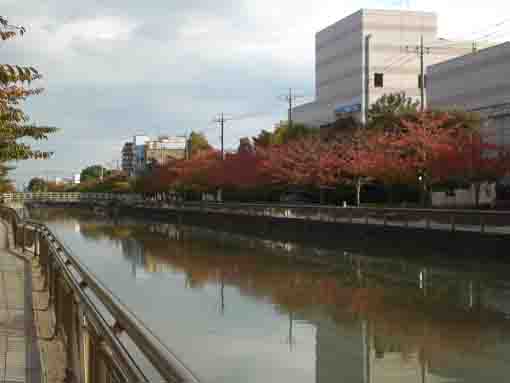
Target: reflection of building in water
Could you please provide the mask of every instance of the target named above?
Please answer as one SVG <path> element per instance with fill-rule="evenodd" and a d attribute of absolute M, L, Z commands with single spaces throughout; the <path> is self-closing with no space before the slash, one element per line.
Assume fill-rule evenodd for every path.
<path fill-rule="evenodd" d="M 170 272 L 174 270 L 171 263 L 165 261 L 164 257 L 153 254 L 150 249 L 145 249 L 143 243 L 135 239 L 129 238 L 121 240 L 122 251 L 125 257 L 131 262 L 132 268 L 132 274 L 135 278 L 146 277 L 148 273 L 163 273 Z"/>
<path fill-rule="evenodd" d="M 168 262 L 163 262 L 165 261 L 161 257 L 154 255 L 149 252 L 145 252 L 145 258 L 144 271 L 151 273 L 168 273 L 174 271 L 172 264 Z"/>
<path fill-rule="evenodd" d="M 144 250 L 143 245 L 138 240 L 131 238 L 125 238 L 121 240 L 121 244 L 122 252 L 127 259 L 131 262 L 132 275 L 136 278 L 137 274 L 137 268 L 143 267 L 145 263 Z"/>
<path fill-rule="evenodd" d="M 335 383 L 339 382 L 370 383 L 438 383 L 455 382 L 470 383 L 507 381 L 508 371 L 508 362 L 500 356 L 509 354 L 510 345 L 505 342 L 504 335 L 498 333 L 499 343 L 492 342 L 490 346 L 477 351 L 465 352 L 441 350 L 441 355 L 430 355 L 426 358 L 417 345 L 410 347 L 399 339 L 401 334 L 380 335 L 375 324 L 360 319 L 348 318 L 341 321 L 335 321 L 323 318 L 310 321 L 316 325 L 316 383 Z"/>
<path fill-rule="evenodd" d="M 315 321 L 316 327 L 316 383 L 363 382 L 364 372 L 363 348 L 362 340 L 360 336 L 361 332 L 360 322 L 355 320 L 338 323 L 325 319 L 320 319 Z"/>

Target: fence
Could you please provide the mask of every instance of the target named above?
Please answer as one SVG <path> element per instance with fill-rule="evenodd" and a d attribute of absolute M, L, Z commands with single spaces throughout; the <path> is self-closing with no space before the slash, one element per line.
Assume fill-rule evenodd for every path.
<path fill-rule="evenodd" d="M 176 211 L 198 211 L 206 213 L 212 213 L 231 214 L 320 221 L 335 223 L 343 223 L 392 227 L 400 227 L 431 230 L 464 231 L 476 232 L 486 234 L 510 234 L 510 211 L 470 210 L 422 209 L 345 207 L 316 205 L 283 205 L 235 203 L 222 203 L 198 202 L 200 203 L 170 204 L 162 204 L 152 203 L 152 206 L 157 206 Z M 135 204 L 134 206 L 151 206 L 147 202 Z"/>
<path fill-rule="evenodd" d="M 202 201 L 198 202 L 172 203 L 161 201 L 148 201 L 138 194 L 88 193 L 3 193 L 3 197 L 5 202 L 32 200 L 69 202 L 92 201 L 117 201 L 127 203 L 131 206 L 186 211 L 192 211 L 213 212 L 227 214 L 236 214 L 310 220 L 316 220 L 328 222 L 380 225 L 432 230 L 465 231 L 485 233 L 510 234 L 510 211 L 443 209 L 426 209 L 345 207 L 318 205 L 267 204 L 251 203 L 218 203 Z"/>
<path fill-rule="evenodd" d="M 54 336 L 64 342 L 67 362 L 67 374 L 66 381 L 89 383 L 155 382 L 153 375 L 157 375 L 161 381 L 168 382 L 198 383 L 197 379 L 126 306 L 93 275 L 55 236 L 46 225 L 33 221 L 22 221 L 14 210 L 0 206 L 0 216 L 12 230 L 15 244 L 25 253 L 32 253 L 40 268 L 44 279 L 44 287 L 50 294 L 48 309 L 54 314 Z M 133 356 L 141 354 L 149 363 L 151 371 L 143 370 Z"/>
<path fill-rule="evenodd" d="M 138 201 L 143 199 L 141 195 L 132 193 L 126 193 L 122 194 L 118 193 L 72 193 L 64 192 L 60 193 L 54 192 L 27 193 L 21 192 L 16 192 L 14 193 L 0 193 L 0 199 L 5 202 L 31 200 L 35 201 L 39 200 L 44 201 L 67 201 L 71 202 L 78 201 L 114 201 L 112 200 L 121 201 Z"/>

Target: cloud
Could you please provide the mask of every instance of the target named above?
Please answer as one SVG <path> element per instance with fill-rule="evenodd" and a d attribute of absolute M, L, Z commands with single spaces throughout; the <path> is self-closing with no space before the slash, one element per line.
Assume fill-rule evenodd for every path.
<path fill-rule="evenodd" d="M 308 97 L 314 94 L 314 38 L 317 31 L 355 11 L 359 7 L 382 8 L 399 6 L 393 1 L 362 0 L 356 3 L 344 1 L 318 0 L 311 2 L 256 0 L 146 0 L 75 1 L 47 0 L 3 0 L 3 12 L 13 23 L 26 25 L 29 31 L 22 39 L 2 44 L 3 56 L 10 63 L 34 65 L 46 76 L 42 84 L 46 89 L 46 93 L 31 100 L 26 107 L 35 122 L 57 126 L 63 130 L 43 146 L 56 150 L 55 159 L 47 162 L 28 162 L 19 164 L 16 177 L 21 182 L 47 168 L 61 169 L 71 175 L 85 165 L 104 162 L 120 157 L 119 144 L 137 132 L 179 134 L 192 130 L 204 130 L 214 143 L 218 142 L 218 132 L 210 122 L 217 113 L 238 114 L 257 113 L 259 117 L 228 123 L 227 144 L 233 148 L 241 135 L 254 135 L 261 129 L 269 129 L 273 123 L 286 117 L 286 107 L 276 98 L 291 86 Z M 509 6 L 494 0 L 469 4 L 460 1 L 418 0 L 412 5 L 419 9 L 438 11 L 441 31 L 442 36 L 461 37 L 499 22 Z M 508 24 L 497 28 L 503 35 Z"/>

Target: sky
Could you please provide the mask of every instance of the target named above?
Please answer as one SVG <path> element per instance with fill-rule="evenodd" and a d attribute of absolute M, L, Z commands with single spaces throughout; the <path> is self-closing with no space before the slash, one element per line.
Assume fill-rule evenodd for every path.
<path fill-rule="evenodd" d="M 45 93 L 27 100 L 26 109 L 34 123 L 58 127 L 60 131 L 36 147 L 56 152 L 51 160 L 43 161 L 26 161 L 18 163 L 12 177 L 20 187 L 34 176 L 53 178 L 70 176 L 88 165 L 99 164 L 114 166 L 112 161 L 119 160 L 122 144 L 136 134 L 157 135 L 184 135 L 193 130 L 204 132 L 213 145 L 219 145 L 219 128 L 211 121 L 221 112 L 233 117 L 248 115 L 252 117 L 228 122 L 225 131 L 225 146 L 235 148 L 240 137 L 256 135 L 261 129 L 271 129 L 275 123 L 286 118 L 286 105 L 280 98 L 291 86 L 300 97 L 299 102 L 312 101 L 314 94 L 314 37 L 316 32 L 363 7 L 382 9 L 407 8 L 438 12 L 440 36 L 455 38 L 477 37 L 489 32 L 502 30 L 501 39 L 510 36 L 510 22 L 497 26 L 509 14 L 510 6 L 499 0 L 477 2 L 470 0 L 418 0 L 406 1 L 360 0 L 355 2 L 343 0 L 213 0 L 0 0 L 1 12 L 13 24 L 26 26 L 27 32 L 23 38 L 1 44 L 1 63 L 35 66 L 45 77 L 38 85 L 45 88 Z"/>

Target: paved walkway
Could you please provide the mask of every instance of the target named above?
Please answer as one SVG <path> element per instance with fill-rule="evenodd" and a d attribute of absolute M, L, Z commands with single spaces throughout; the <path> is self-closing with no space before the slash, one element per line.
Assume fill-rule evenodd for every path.
<path fill-rule="evenodd" d="M 9 250 L 9 244 L 6 226 L 0 221 L 0 383 L 7 383 L 22 382 L 33 383 L 41 381 L 40 370 L 40 360 L 33 322 L 32 308 L 31 273 L 31 262 L 17 255 Z"/>

